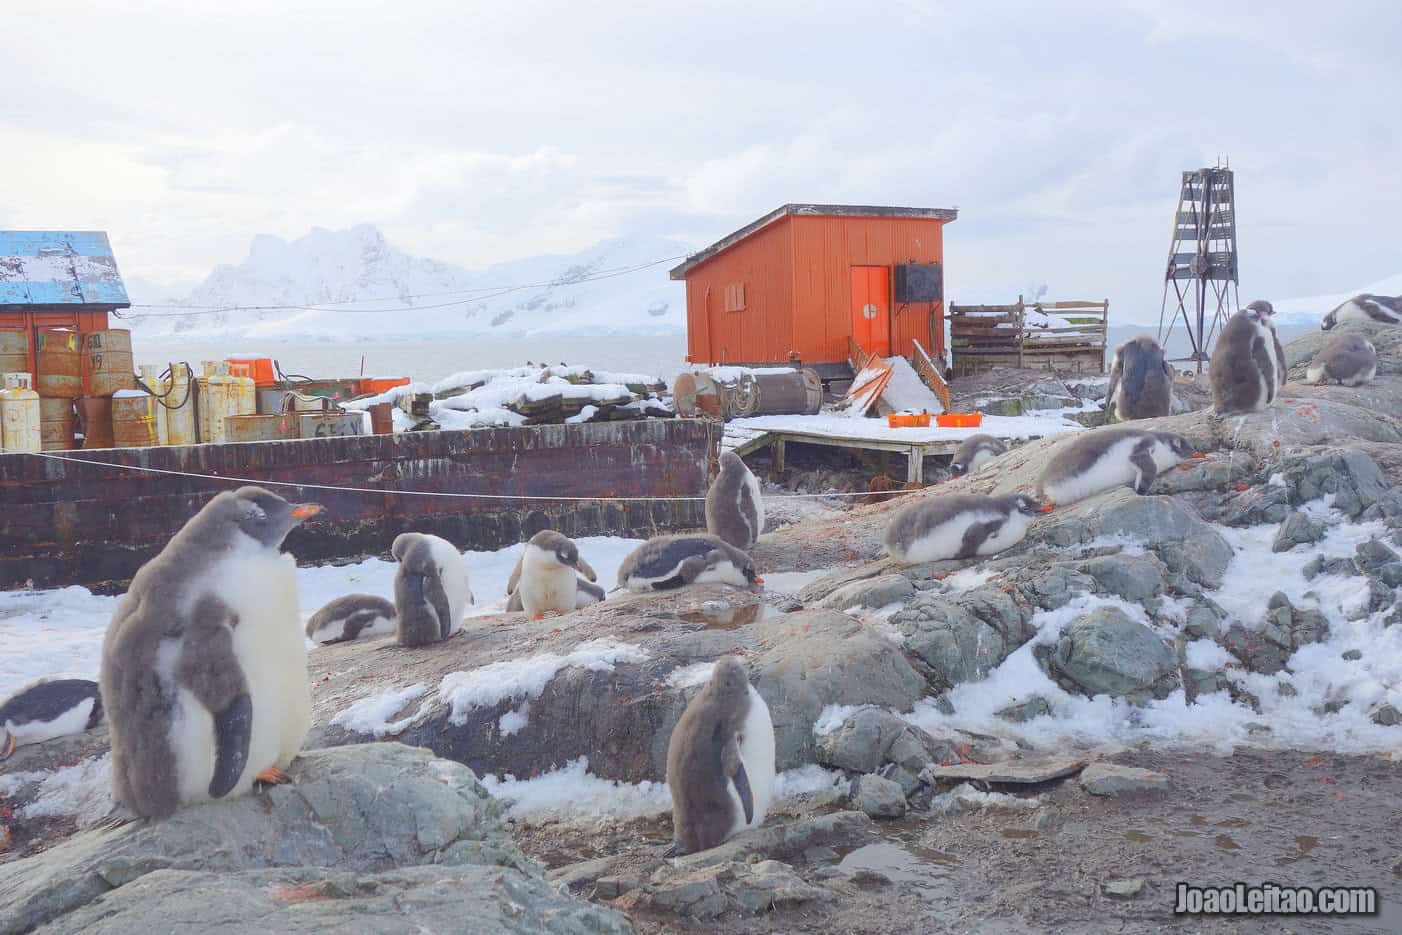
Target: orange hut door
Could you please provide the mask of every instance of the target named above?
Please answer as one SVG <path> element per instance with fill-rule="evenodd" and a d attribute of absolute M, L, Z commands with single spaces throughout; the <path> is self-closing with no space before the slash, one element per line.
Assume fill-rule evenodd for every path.
<path fill-rule="evenodd" d="M 852 266 L 851 271 L 851 298 L 852 334 L 854 339 L 866 352 L 885 357 L 891 355 L 889 284 L 888 268 L 880 266 Z"/>

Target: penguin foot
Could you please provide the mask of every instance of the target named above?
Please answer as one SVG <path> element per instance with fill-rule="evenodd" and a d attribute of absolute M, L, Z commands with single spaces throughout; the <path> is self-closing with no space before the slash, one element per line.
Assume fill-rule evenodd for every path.
<path fill-rule="evenodd" d="M 1052 512 L 1055 508 L 1055 504 L 1052 500 L 1047 500 L 1037 507 L 1037 512 L 1041 513 Z"/>
<path fill-rule="evenodd" d="M 531 621 L 539 621 L 548 618 L 552 618 L 560 616 L 559 611 L 543 611 L 532 614 Z"/>
<path fill-rule="evenodd" d="M 256 782 L 267 785 L 273 785 L 288 784 L 294 781 L 287 774 L 277 767 L 270 767 L 257 774 Z"/>

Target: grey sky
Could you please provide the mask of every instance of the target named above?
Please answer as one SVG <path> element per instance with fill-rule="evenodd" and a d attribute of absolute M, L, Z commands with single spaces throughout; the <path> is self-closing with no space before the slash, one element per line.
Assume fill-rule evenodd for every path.
<path fill-rule="evenodd" d="M 1277 298 L 1339 291 L 1402 271 L 1399 94 L 1402 84 L 1402 13 L 1394 2 L 1204 3 L 1171 0 L 1113 3 L 548 3 L 380 2 L 32 4 L 0 33 L 6 77 L 0 100 L 0 227 L 108 229 L 126 274 L 167 283 L 197 281 L 217 262 L 238 262 L 255 232 L 297 237 L 311 227 L 377 223 L 401 249 L 470 266 L 583 247 L 608 235 L 677 235 L 699 246 L 788 200 L 959 206 L 962 217 L 945 232 L 953 298 L 1047 283 L 1056 297 L 1110 297 L 1125 318 L 1156 316 L 1178 172 L 1228 154 L 1238 175 L 1244 293 Z"/>

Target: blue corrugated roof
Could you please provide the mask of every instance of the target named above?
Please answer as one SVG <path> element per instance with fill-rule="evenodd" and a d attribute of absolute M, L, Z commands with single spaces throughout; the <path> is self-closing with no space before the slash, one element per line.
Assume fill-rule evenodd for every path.
<path fill-rule="evenodd" d="M 28 231 L 0 231 L 0 307 L 11 305 L 87 305 L 128 307 L 130 303 L 105 232 Z"/>

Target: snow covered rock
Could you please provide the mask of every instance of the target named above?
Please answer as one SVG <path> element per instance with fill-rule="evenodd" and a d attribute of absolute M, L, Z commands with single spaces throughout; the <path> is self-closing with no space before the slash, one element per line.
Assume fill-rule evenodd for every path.
<path fill-rule="evenodd" d="M 1116 607 L 1099 607 L 1075 620 L 1065 629 L 1048 661 L 1052 674 L 1058 675 L 1074 689 L 1080 689 L 1089 695 L 1108 694 L 1139 699 L 1147 695 L 1164 698 L 1177 683 L 1178 656 L 1157 634 Z"/>
<path fill-rule="evenodd" d="M 1323 538 L 1327 530 L 1324 523 L 1304 513 L 1292 513 L 1281 523 L 1271 547 L 1274 553 L 1286 552 L 1302 544 L 1313 544 Z"/>
<path fill-rule="evenodd" d="M 904 604 L 915 595 L 916 589 L 910 579 L 900 574 L 887 574 L 845 585 L 832 593 L 821 602 L 823 607 L 843 611 L 858 607 L 874 609 L 897 603 Z"/>
<path fill-rule="evenodd" d="M 1164 567 L 1162 562 L 1151 554 L 1137 555 L 1120 554 L 1096 557 L 1080 564 L 1080 569 L 1093 578 L 1100 589 L 1130 601 L 1142 601 L 1161 593 L 1164 587 Z"/>
<path fill-rule="evenodd" d="M 184 809 L 165 821 L 130 823 L 116 830 L 85 830 L 35 856 L 0 866 L 0 934 L 9 935 L 59 920 L 57 931 L 89 931 L 103 913 L 68 915 L 97 899 L 129 923 L 144 918 L 151 924 L 108 928 L 109 932 L 151 930 L 182 901 L 169 873 L 128 900 L 119 890 L 156 871 L 180 872 L 202 882 L 212 873 L 230 881 L 229 899 L 269 881 L 300 885 L 339 874 L 362 880 L 373 874 L 432 864 L 485 866 L 500 869 L 531 892 L 544 893 L 533 881 L 542 874 L 508 835 L 499 819 L 497 805 L 468 768 L 435 758 L 430 752 L 390 743 L 306 751 L 290 768 L 293 784 L 273 787 L 266 793 Z M 309 877 L 266 875 L 239 875 L 274 868 L 305 868 Z M 404 889 L 419 885 L 405 880 Z"/>
<path fill-rule="evenodd" d="M 1283 671 L 1289 659 L 1299 647 L 1327 639 L 1329 631 L 1328 621 L 1320 611 L 1307 608 L 1295 608 L 1285 594 L 1278 592 L 1270 598 L 1264 623 L 1259 629 L 1249 629 L 1237 624 L 1228 629 L 1221 638 L 1221 643 L 1251 671 L 1268 675 Z"/>
<path fill-rule="evenodd" d="M 852 797 L 853 803 L 867 815 L 874 818 L 900 818 L 908 811 L 905 793 L 900 784 L 873 774 L 860 776 L 854 786 Z"/>
<path fill-rule="evenodd" d="M 1320 498 L 1330 494 L 1334 496 L 1333 507 L 1351 518 L 1357 517 L 1366 509 L 1384 499 L 1388 493 L 1388 485 L 1376 463 L 1364 452 L 1350 448 L 1288 450 L 1283 453 L 1275 470 L 1290 495 L 1291 502 L 1297 504 Z"/>
<path fill-rule="evenodd" d="M 1038 717 L 1052 715 L 1051 705 L 1046 698 L 1040 695 L 1035 695 L 1026 700 L 1003 708 L 995 712 L 996 716 L 1012 722 L 1019 723 L 1030 721 Z"/>
<path fill-rule="evenodd" d="M 907 649 L 919 664 L 931 692 L 940 693 L 961 683 L 982 678 L 995 668 L 1010 654 L 1034 636 L 1029 624 L 1031 614 L 1015 602 L 1010 595 L 995 589 L 980 588 L 949 596 L 925 591 L 890 619 L 903 635 Z"/>
<path fill-rule="evenodd" d="M 888 711 L 877 708 L 864 708 L 853 713 L 836 729 L 818 739 L 817 759 L 819 763 L 851 772 L 873 773 L 889 762 L 915 774 L 932 763 L 954 762 L 958 760 L 958 742 L 949 739 L 941 740 Z"/>

